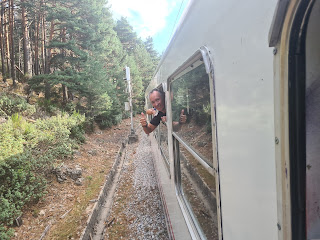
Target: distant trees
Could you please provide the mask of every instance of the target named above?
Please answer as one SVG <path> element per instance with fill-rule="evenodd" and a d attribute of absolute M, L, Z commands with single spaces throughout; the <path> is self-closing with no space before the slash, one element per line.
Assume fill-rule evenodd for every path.
<path fill-rule="evenodd" d="M 116 24 L 115 29 L 120 40 L 127 55 L 126 64 L 131 67 L 131 71 L 132 77 L 135 81 L 133 81 L 133 106 L 136 111 L 141 111 L 144 103 L 144 90 L 147 86 L 151 78 L 159 60 L 159 56 L 153 47 L 153 41 L 150 36 L 144 43 L 140 38 L 138 38 L 132 27 L 127 20 L 128 19 L 122 17 Z"/>
<path fill-rule="evenodd" d="M 131 68 L 134 100 L 134 108 L 140 111 L 143 105 L 143 92 L 152 76 L 159 59 L 157 52 L 154 50 L 152 38 L 148 38 L 145 42 L 140 39 L 126 19 L 122 18 L 116 22 L 112 19 L 112 15 L 106 6 L 107 0 L 1 0 L 0 27 L 1 73 L 4 81 L 11 77 L 14 85 L 18 82 L 27 84 L 32 91 L 44 93 L 46 101 L 59 104 L 63 107 L 73 104 L 75 108 L 82 110 L 89 116 L 105 121 L 105 117 L 120 119 L 123 112 L 123 103 L 126 99 L 126 85 L 123 79 L 124 75 L 123 68 L 126 64 Z"/>

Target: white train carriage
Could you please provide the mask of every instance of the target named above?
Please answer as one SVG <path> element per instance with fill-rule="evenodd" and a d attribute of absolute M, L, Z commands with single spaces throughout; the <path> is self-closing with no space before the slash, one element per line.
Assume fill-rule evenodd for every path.
<path fill-rule="evenodd" d="M 156 166 L 171 239 L 274 240 L 285 240 L 320 239 L 320 52 L 320 0 L 247 0 L 241 1 L 195 0 L 190 2 L 146 92 L 146 101 L 151 88 L 162 88 L 166 95 L 167 121 L 159 126 L 150 136 L 156 160 Z M 183 109 L 188 121 L 176 130 L 173 126 Z"/>

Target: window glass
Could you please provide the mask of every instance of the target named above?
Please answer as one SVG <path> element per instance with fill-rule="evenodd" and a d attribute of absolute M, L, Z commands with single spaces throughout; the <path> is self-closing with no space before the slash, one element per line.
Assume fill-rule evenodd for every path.
<path fill-rule="evenodd" d="M 181 179 L 181 191 L 183 196 L 187 201 L 191 211 L 196 219 L 202 230 L 207 239 L 218 240 L 218 234 L 217 208 L 215 180 L 213 175 L 208 172 L 188 151 L 180 143 L 180 151 L 179 155 L 180 159 Z"/>
<path fill-rule="evenodd" d="M 164 158 L 167 168 L 169 168 L 169 159 L 168 142 L 168 133 L 167 126 L 163 123 L 161 122 L 158 127 L 159 127 L 160 143 L 160 148 L 161 152 L 164 157 Z"/>
<path fill-rule="evenodd" d="M 210 89 L 209 82 L 209 77 L 206 71 L 204 63 L 200 60 L 199 60 L 193 64 L 184 72 L 187 72 L 174 80 L 171 85 L 172 114 L 173 118 L 173 131 L 198 154 L 209 166 L 213 166 L 212 132 L 211 121 Z"/>

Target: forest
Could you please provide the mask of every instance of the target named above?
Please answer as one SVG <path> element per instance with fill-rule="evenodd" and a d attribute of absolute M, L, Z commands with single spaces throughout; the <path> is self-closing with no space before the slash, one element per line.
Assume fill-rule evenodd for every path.
<path fill-rule="evenodd" d="M 84 141 L 84 132 L 92 130 L 95 124 L 102 128 L 110 127 L 128 117 L 128 113 L 123 110 L 128 97 L 124 68 L 130 67 L 132 85 L 133 107 L 134 113 L 141 112 L 144 106 L 144 92 L 159 61 L 159 55 L 153 47 L 153 40 L 150 36 L 145 40 L 140 39 L 125 17 L 115 21 L 106 0 L 1 0 L 0 21 L 1 82 L 0 87 L 0 239 L 9 239 L 13 232 L 11 227 L 25 205 L 35 202 L 45 194 L 46 176 L 57 158 L 69 157 L 77 145 Z"/>

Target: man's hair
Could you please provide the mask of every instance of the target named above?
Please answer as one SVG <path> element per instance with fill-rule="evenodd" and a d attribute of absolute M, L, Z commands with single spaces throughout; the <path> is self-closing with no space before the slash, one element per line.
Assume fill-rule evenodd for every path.
<path fill-rule="evenodd" d="M 151 90 L 149 94 L 149 97 L 151 93 L 152 94 L 154 92 L 159 92 L 162 97 L 166 96 L 165 95 L 165 94 L 162 89 L 155 88 Z"/>

